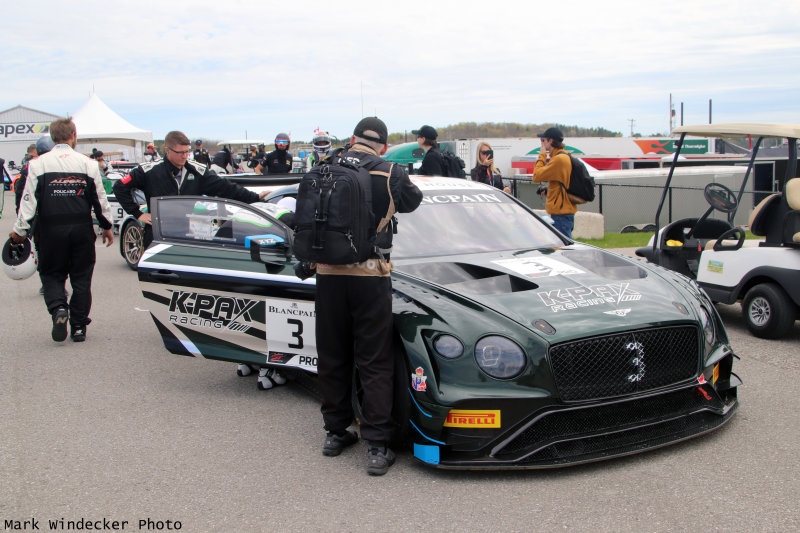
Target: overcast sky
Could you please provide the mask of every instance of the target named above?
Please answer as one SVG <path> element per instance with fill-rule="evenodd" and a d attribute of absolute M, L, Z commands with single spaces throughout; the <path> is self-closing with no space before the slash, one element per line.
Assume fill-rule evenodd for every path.
<path fill-rule="evenodd" d="M 93 91 L 126 120 L 161 137 L 176 128 L 192 137 L 270 139 L 284 130 L 298 140 L 309 140 L 317 126 L 339 137 L 348 137 L 361 116 L 378 114 L 393 132 L 409 131 L 425 124 L 441 127 L 460 122 L 558 123 L 631 132 L 647 135 L 667 131 L 670 92 L 678 115 L 683 101 L 685 124 L 708 123 L 708 100 L 713 100 L 713 121 L 800 122 L 800 0 L 670 0 L 662 2 L 624 1 L 442 1 L 347 2 L 164 0 L 160 2 L 43 1 L 3 3 L 0 110 L 20 105 L 56 114 L 75 114 Z"/>

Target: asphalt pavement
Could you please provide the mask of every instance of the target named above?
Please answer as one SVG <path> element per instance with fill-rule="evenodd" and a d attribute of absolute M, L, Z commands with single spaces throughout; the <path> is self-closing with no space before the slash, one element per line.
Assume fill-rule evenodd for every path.
<path fill-rule="evenodd" d="M 738 305 L 719 306 L 735 350 L 741 358 L 733 368 L 745 383 L 739 390 L 740 410 L 722 430 L 677 445 L 613 461 L 549 471 L 439 471 L 420 464 L 404 449 L 386 477 L 370 477 L 365 474 L 366 450 L 362 442 L 333 459 L 320 454 L 324 436 L 318 401 L 294 384 L 259 392 L 255 376 L 237 377 L 234 364 L 172 355 L 164 349 L 139 290 L 136 273 L 126 267 L 116 243 L 106 250 L 98 241 L 92 319 L 85 343 L 54 343 L 50 337 L 51 322 L 39 293 L 38 277 L 16 282 L 0 275 L 0 505 L 0 523 L 5 529 L 50 530 L 82 530 L 224 532 L 293 531 L 693 531 L 800 531 L 800 426 L 800 325 L 785 340 L 759 340 L 746 333 Z M 5 212 L 0 222 L 4 240 L 13 222 L 13 198 L 6 192 Z"/>

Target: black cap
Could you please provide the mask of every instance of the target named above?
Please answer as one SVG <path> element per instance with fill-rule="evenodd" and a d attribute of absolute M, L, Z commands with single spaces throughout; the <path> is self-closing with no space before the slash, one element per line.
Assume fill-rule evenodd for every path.
<path fill-rule="evenodd" d="M 354 130 L 353 135 L 361 138 L 380 143 L 386 144 L 388 139 L 388 131 L 384 122 L 377 117 L 365 117 L 357 124 Z"/>
<path fill-rule="evenodd" d="M 418 130 L 412 130 L 412 134 L 423 137 L 430 140 L 435 140 L 438 136 L 437 131 L 432 127 L 428 125 L 424 125 Z"/>
<path fill-rule="evenodd" d="M 545 132 L 537 134 L 539 138 L 548 138 L 553 139 L 559 141 L 563 141 L 564 137 L 562 132 L 559 128 L 555 127 L 549 127 Z"/>
<path fill-rule="evenodd" d="M 199 139 L 195 141 L 195 145 L 197 145 L 198 146 L 202 144 L 202 140 Z"/>

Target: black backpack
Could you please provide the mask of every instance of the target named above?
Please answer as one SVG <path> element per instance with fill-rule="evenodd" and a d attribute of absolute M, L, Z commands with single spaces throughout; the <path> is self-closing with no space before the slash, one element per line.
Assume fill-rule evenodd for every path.
<path fill-rule="evenodd" d="M 445 171 L 444 176 L 466 179 L 465 166 L 465 162 L 453 152 L 446 151 L 442 151 L 444 171 Z"/>
<path fill-rule="evenodd" d="M 296 228 L 293 253 L 302 261 L 334 265 L 360 263 L 373 256 L 376 251 L 376 222 L 372 210 L 372 178 L 367 169 L 337 157 L 325 159 L 303 176 L 298 189 L 295 217 Z"/>
<path fill-rule="evenodd" d="M 563 153 L 569 157 L 571 163 L 570 182 L 569 187 L 565 188 L 571 202 L 577 205 L 594 201 L 595 197 L 595 179 L 589 174 L 585 165 L 580 161 L 573 157 L 567 153 Z M 564 188 L 563 184 L 559 182 L 562 188 Z"/>

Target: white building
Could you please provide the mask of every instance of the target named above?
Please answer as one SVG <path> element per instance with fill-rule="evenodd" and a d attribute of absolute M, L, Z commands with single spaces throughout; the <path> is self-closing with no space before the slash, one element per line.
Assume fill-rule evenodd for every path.
<path fill-rule="evenodd" d="M 29 145 L 34 144 L 41 137 L 48 134 L 50 123 L 62 117 L 49 113 L 20 105 L 0 112 L 0 157 L 8 164 L 12 161 L 19 164 L 26 153 Z"/>

